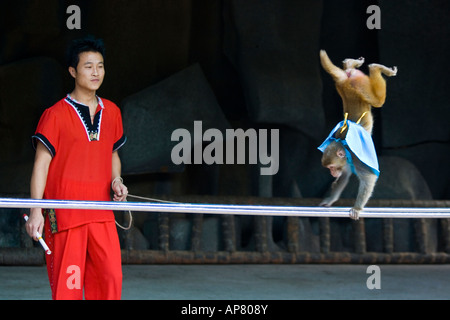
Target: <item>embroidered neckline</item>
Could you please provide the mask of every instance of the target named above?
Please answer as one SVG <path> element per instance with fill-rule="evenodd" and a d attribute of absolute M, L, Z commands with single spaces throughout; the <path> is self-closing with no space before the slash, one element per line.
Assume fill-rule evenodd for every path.
<path fill-rule="evenodd" d="M 73 107 L 80 119 L 84 127 L 87 137 L 89 141 L 98 141 L 100 138 L 100 134 L 102 114 L 104 107 L 103 103 L 100 97 L 97 96 L 97 99 L 100 106 L 100 110 L 95 114 L 93 122 L 91 121 L 89 107 L 86 105 L 79 102 L 73 98 L 68 94 L 65 100 L 69 105 Z"/>

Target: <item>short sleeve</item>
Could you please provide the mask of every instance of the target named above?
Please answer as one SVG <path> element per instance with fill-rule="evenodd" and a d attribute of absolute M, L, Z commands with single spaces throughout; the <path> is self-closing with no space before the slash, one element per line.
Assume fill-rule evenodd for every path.
<path fill-rule="evenodd" d="M 119 108 L 116 108 L 117 111 L 115 119 L 115 138 L 115 142 L 113 146 L 113 152 L 116 151 L 122 147 L 126 142 L 127 138 L 124 133 L 121 113 Z"/>
<path fill-rule="evenodd" d="M 32 144 L 34 149 L 36 149 L 38 141 L 44 144 L 44 145 L 50 152 L 53 158 L 58 150 L 59 138 L 59 126 L 56 115 L 51 108 L 45 110 L 40 119 L 35 133 L 32 137 Z"/>

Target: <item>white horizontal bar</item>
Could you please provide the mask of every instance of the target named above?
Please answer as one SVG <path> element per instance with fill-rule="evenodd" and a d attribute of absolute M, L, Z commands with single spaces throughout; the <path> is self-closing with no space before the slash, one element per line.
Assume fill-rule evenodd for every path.
<path fill-rule="evenodd" d="M 115 210 L 119 211 L 124 210 L 148 212 L 177 213 L 222 214 L 245 215 L 278 216 L 319 217 L 349 217 L 349 212 L 350 208 L 344 207 L 307 207 L 285 206 L 243 205 L 211 204 L 175 203 L 128 202 L 98 201 L 51 200 L 0 198 L 0 208 L 36 208 L 59 209 L 76 209 Z M 361 218 L 450 218 L 450 208 L 365 208 L 360 215 Z"/>

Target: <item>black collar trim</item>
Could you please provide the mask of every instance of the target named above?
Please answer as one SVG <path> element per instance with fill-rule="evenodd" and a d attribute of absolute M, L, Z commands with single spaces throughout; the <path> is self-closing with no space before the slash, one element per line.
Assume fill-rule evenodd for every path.
<path fill-rule="evenodd" d="M 85 129 L 86 134 L 89 141 L 99 141 L 100 137 L 101 122 L 103 109 L 103 104 L 100 98 L 98 96 L 97 98 L 101 107 L 101 109 L 95 114 L 93 123 L 91 122 L 90 115 L 89 107 L 79 102 L 67 95 L 65 100 L 77 113 Z"/>

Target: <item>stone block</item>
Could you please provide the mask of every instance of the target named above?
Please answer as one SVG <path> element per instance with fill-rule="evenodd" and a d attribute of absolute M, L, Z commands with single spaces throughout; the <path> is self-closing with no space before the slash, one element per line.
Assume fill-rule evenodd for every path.
<path fill-rule="evenodd" d="M 318 60 L 320 32 L 320 25 L 322 10 L 322 1 L 258 1 L 254 0 L 242 1 L 235 0 L 225 2 L 225 30 L 224 49 L 227 56 L 233 63 L 240 77 L 243 88 L 250 119 L 255 122 L 278 124 L 290 126 L 314 137 L 320 138 L 322 133 L 325 119 L 322 106 L 322 84 Z"/>
<path fill-rule="evenodd" d="M 171 141 L 171 136 L 174 130 L 184 128 L 190 132 L 192 142 L 194 138 L 194 121 L 202 121 L 203 132 L 209 128 L 216 128 L 223 132 L 230 126 L 221 109 L 199 65 L 195 64 L 162 81 L 143 90 L 125 99 L 122 105 L 122 110 L 124 130 L 128 138 L 127 144 L 121 149 L 122 169 L 124 174 L 134 174 L 158 172 L 177 172 L 183 169 L 182 165 L 175 165 L 171 158 L 171 151 L 178 141 Z"/>
<path fill-rule="evenodd" d="M 450 49 L 450 43 L 444 40 L 450 36 L 450 26 L 447 21 L 450 13 L 450 3 L 445 1 L 427 1 L 423 0 L 411 2 L 407 0 L 391 1 L 380 0 L 380 6 L 382 10 L 382 27 L 379 31 L 380 61 L 386 65 L 397 65 L 399 70 L 396 78 L 388 79 L 387 101 L 382 111 L 383 144 L 390 147 L 394 147 L 409 145 L 420 142 L 433 140 L 448 141 L 450 137 L 450 125 L 449 127 L 450 109 L 448 105 L 448 89 L 450 82 L 446 71 L 450 69 L 450 61 L 447 56 Z"/>

